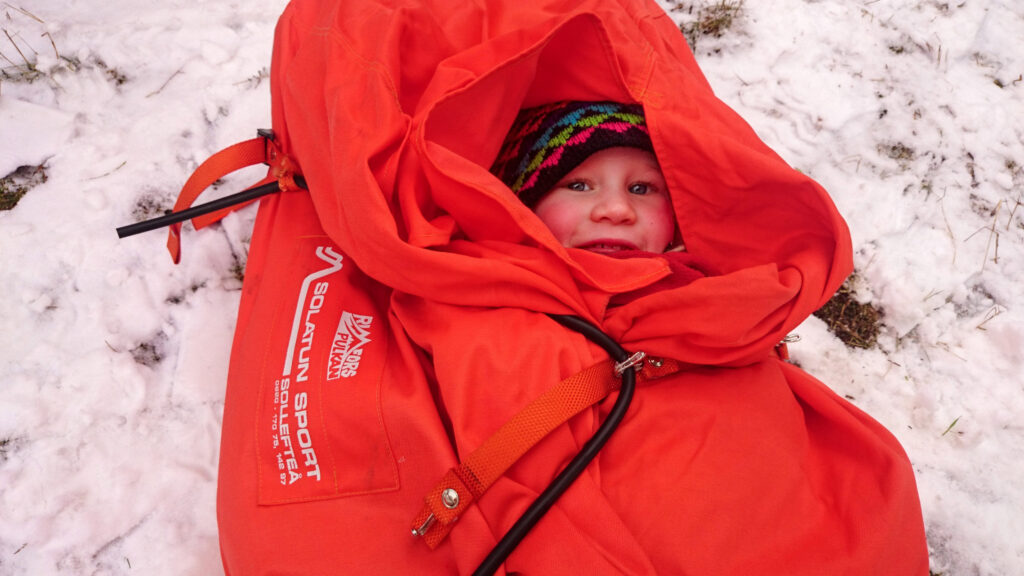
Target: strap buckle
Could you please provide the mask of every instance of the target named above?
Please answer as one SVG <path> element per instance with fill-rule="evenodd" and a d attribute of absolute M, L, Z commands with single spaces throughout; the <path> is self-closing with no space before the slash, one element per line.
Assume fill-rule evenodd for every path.
<path fill-rule="evenodd" d="M 433 524 L 437 518 L 431 512 L 424 522 L 418 527 L 412 529 L 412 535 L 415 537 L 424 537 L 428 532 L 430 528 Z"/>
<path fill-rule="evenodd" d="M 641 370 L 643 366 L 643 362 L 647 355 L 642 351 L 638 351 L 625 360 L 615 364 L 614 369 L 616 376 L 621 376 L 627 369 L 635 367 L 637 371 Z"/>

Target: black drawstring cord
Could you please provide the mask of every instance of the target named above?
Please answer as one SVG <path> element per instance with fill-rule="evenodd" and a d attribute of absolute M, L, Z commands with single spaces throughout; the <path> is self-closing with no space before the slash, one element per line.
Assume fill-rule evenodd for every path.
<path fill-rule="evenodd" d="M 510 529 L 474 572 L 474 576 L 492 576 L 525 536 L 578 477 L 604 446 L 623 419 L 632 400 L 636 381 L 636 366 L 631 366 L 623 370 L 619 396 L 605 421 L 566 467 L 537 498 Z M 629 359 L 629 353 L 610 337 L 599 329 L 578 317 L 569 315 L 548 315 L 555 321 L 580 333 L 603 348 L 619 364 Z"/>

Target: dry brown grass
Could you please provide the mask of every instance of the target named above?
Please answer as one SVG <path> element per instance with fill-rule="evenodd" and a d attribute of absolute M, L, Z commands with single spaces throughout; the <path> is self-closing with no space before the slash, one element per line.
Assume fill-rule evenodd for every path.
<path fill-rule="evenodd" d="M 851 283 L 856 281 L 856 276 L 851 276 L 828 302 L 813 314 L 827 323 L 829 330 L 835 334 L 843 343 L 850 347 L 867 349 L 876 345 L 881 323 L 882 312 L 869 303 L 861 303 L 855 299 Z"/>

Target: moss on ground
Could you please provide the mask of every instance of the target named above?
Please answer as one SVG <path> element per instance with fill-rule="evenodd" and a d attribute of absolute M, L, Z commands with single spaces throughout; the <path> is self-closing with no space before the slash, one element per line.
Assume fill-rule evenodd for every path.
<path fill-rule="evenodd" d="M 44 165 L 37 166 L 21 166 L 13 172 L 0 179 L 0 211 L 12 210 L 17 204 L 31 188 L 47 181 L 47 173 Z"/>

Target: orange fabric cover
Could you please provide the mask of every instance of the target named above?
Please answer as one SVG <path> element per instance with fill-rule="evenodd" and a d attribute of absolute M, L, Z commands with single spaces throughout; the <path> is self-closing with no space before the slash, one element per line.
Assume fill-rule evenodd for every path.
<path fill-rule="evenodd" d="M 615 395 L 559 427 L 519 461 L 468 509 L 436 551 L 409 535 L 409 524 L 438 480 L 524 406 L 567 377 L 606 358 L 601 350 L 543 313 L 576 314 L 601 327 L 626 348 L 680 361 L 685 369 L 641 385 L 622 426 L 595 461 L 507 560 L 506 571 L 521 574 L 845 575 L 927 575 L 926 545 L 912 469 L 899 444 L 884 428 L 810 376 L 771 353 L 776 343 L 831 296 L 852 268 L 849 232 L 824 190 L 770 151 L 738 116 L 715 97 L 674 24 L 653 2 L 625 0 L 550 0 L 476 3 L 463 0 L 295 0 L 280 19 L 272 67 L 274 127 L 283 149 L 296 160 L 311 190 L 263 200 L 253 236 L 225 403 L 218 509 L 224 565 L 229 574 L 469 574 L 602 421 Z M 541 222 L 487 170 L 519 108 L 562 99 L 642 102 L 687 248 L 722 273 L 608 308 L 611 295 L 648 286 L 671 272 L 661 258 L 619 260 L 559 246 Z"/>

